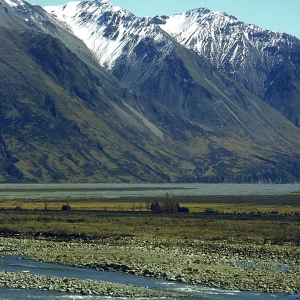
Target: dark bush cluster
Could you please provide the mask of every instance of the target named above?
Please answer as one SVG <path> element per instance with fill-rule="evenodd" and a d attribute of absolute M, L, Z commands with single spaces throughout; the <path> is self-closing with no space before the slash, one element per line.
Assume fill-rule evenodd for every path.
<path fill-rule="evenodd" d="M 62 208 L 63 211 L 70 211 L 71 209 L 70 205 L 66 204 L 67 205 L 63 205 Z"/>
<path fill-rule="evenodd" d="M 166 213 L 170 214 L 177 213 L 189 213 L 189 209 L 186 207 L 181 207 L 179 203 L 172 200 L 168 194 L 167 192 L 164 198 L 161 202 L 156 201 L 151 203 L 150 206 L 150 210 L 154 212 L 155 213 Z"/>

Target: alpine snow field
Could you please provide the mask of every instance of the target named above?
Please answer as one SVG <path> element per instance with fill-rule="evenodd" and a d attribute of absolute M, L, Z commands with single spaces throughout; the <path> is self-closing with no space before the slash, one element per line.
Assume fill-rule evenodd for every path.
<path fill-rule="evenodd" d="M 231 16 L 201 8 L 177 15 L 140 18 L 106 0 L 100 1 L 72 2 L 62 6 L 41 8 L 21 0 L 0 0 L 0 182 L 7 182 L 239 182 L 278 182 L 283 183 L 299 181 L 300 175 L 300 40 L 287 34 L 268 31 L 242 22 Z"/>

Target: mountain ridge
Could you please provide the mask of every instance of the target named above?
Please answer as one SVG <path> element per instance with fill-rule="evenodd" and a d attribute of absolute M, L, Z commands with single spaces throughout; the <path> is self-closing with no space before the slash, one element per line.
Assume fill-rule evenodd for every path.
<path fill-rule="evenodd" d="M 298 126 L 300 115 L 300 77 L 297 71 L 300 67 L 299 62 L 300 40 L 288 34 L 263 29 L 251 24 L 244 23 L 233 16 L 220 12 L 215 12 L 205 8 L 199 8 L 171 16 L 157 16 L 153 18 L 147 17 L 140 18 L 108 1 L 100 2 L 85 2 L 68 4 L 58 7 L 45 7 L 47 11 L 54 12 L 58 18 L 70 26 L 78 37 L 82 39 L 95 54 L 100 64 L 111 70 L 122 54 L 123 48 L 130 49 L 130 33 L 136 39 L 141 39 L 142 34 L 158 38 L 160 34 L 157 27 L 162 29 L 183 46 L 195 52 L 209 60 L 218 70 L 222 71 L 273 107 Z M 280 77 L 285 84 L 279 84 L 274 75 L 280 73 Z M 164 50 L 159 51 L 156 46 L 157 55 L 169 50 L 164 45 Z M 143 31 L 138 35 L 132 32 L 132 30 Z M 97 40 L 94 39 L 91 33 L 97 35 Z M 97 28 L 96 33 L 92 28 Z M 108 41 L 109 36 L 113 38 Z M 123 39 L 122 43 L 118 42 Z M 104 34 L 100 34 L 101 30 Z"/>
<path fill-rule="evenodd" d="M 157 28 L 161 28 L 183 46 L 196 52 L 210 61 L 219 70 L 225 73 L 272 106 L 295 124 L 299 124 L 299 117 L 300 77 L 297 71 L 299 63 L 300 40 L 284 33 L 280 33 L 262 29 L 256 26 L 244 23 L 224 13 L 211 11 L 205 8 L 196 9 L 169 17 L 165 16 L 152 18 L 147 17 L 139 18 L 119 7 L 115 6 L 108 1 L 102 2 L 85 2 L 68 4 L 58 7 L 45 7 L 48 11 L 53 13 L 72 28 L 76 35 L 84 41 L 95 55 L 100 64 L 116 74 L 114 66 L 124 59 L 123 51 L 131 51 L 136 53 L 146 47 L 148 52 L 154 52 L 146 58 L 159 61 L 155 68 L 159 68 L 165 56 L 172 51 L 173 43 L 167 38 Z M 135 82 L 140 78 L 141 68 L 152 69 L 151 64 L 144 68 L 143 61 L 138 61 L 139 67 L 129 74 Z M 273 75 L 277 74 L 276 70 L 280 70 L 285 83 L 278 90 L 278 80 L 274 80 Z M 142 39 L 146 36 L 156 42 L 155 49 L 147 44 Z M 131 87 L 127 79 L 121 78 L 124 86 Z M 296 57 L 292 62 L 291 56 Z M 161 40 L 160 47 L 157 40 Z M 126 61 L 125 66 L 131 63 Z M 120 67 L 124 68 L 124 62 Z"/>
<path fill-rule="evenodd" d="M 202 55 L 212 62 L 217 68 L 231 77 L 255 94 L 279 111 L 295 124 L 299 123 L 299 118 L 300 114 L 299 107 L 300 92 L 299 87 L 300 76 L 295 70 L 299 67 L 299 63 L 291 62 L 291 56 L 295 56 L 299 58 L 300 40 L 293 36 L 283 33 L 263 29 L 251 24 L 248 24 L 238 20 L 234 17 L 220 12 L 214 12 L 207 9 L 196 9 L 169 17 L 157 17 L 153 20 L 159 19 L 159 26 L 173 37 L 177 41 L 188 48 Z M 282 73 L 295 78 L 294 80 L 284 86 L 279 90 L 270 78 L 275 71 L 277 74 L 280 67 Z M 288 96 L 284 89 L 289 89 L 289 84 L 294 86 L 294 91 Z M 291 98 L 293 104 L 289 103 Z M 271 92 L 276 89 L 276 93 Z M 283 98 L 279 101 L 278 97 Z"/>
<path fill-rule="evenodd" d="M 268 182 L 294 182 L 300 179 L 300 130 L 280 114 L 232 79 L 220 72 L 207 60 L 183 46 L 154 24 L 150 18 L 138 19 L 131 14 L 124 19 L 117 14 L 120 9 L 99 15 L 88 15 L 99 7 L 99 3 L 81 2 L 78 16 L 84 25 L 89 21 L 100 28 L 90 27 L 90 36 L 101 35 L 102 46 L 111 42 L 122 42 L 121 54 L 111 65 L 99 64 L 96 51 L 87 48 L 84 43 L 72 35 L 72 29 L 42 9 L 22 2 L 21 7 L 9 6 L 1 0 L 2 6 L 0 17 L 5 16 L 6 20 L 14 20 L 13 24 L 2 24 L 0 32 L 0 76 L 6 80 L 0 82 L 1 110 L 0 137 L 2 163 L 0 181 L 43 182 Z M 120 24 L 125 24 L 120 31 L 116 30 Z M 29 19 L 35 24 L 27 24 Z M 17 0 L 10 1 L 19 4 Z"/>

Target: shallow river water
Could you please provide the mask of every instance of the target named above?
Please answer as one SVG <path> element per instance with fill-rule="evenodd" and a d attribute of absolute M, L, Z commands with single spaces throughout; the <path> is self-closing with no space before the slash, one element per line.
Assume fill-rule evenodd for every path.
<path fill-rule="evenodd" d="M 55 264 L 45 263 L 32 261 L 27 259 L 15 256 L 5 256 L 0 258 L 0 271 L 19 272 L 29 272 L 33 274 L 48 275 L 72 278 L 99 280 L 127 284 L 133 284 L 134 286 L 145 287 L 182 293 L 187 295 L 189 299 L 205 299 L 228 300 L 232 299 L 243 300 L 288 300 L 297 299 L 300 295 L 274 294 L 251 292 L 229 291 L 200 286 L 190 285 L 158 279 L 140 276 L 126 275 L 114 272 L 105 272 L 80 268 L 77 268 Z M 67 293 L 32 290 L 21 290 L 5 288 L 0 288 L 0 297 L 7 299 L 17 300 L 24 299 L 45 299 L 49 300 L 64 299 L 128 299 L 126 298 L 118 298 L 99 296 L 86 296 Z M 132 299 L 147 299 L 145 298 L 129 298 Z"/>

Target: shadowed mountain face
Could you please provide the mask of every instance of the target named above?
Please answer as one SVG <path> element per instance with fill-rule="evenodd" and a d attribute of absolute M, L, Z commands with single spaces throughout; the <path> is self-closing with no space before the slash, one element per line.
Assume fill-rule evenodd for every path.
<path fill-rule="evenodd" d="M 13 31 L 1 29 L 1 79 L 0 93 L 1 97 L 1 132 L 2 180 L 36 180 L 46 182 L 71 181 L 164 181 L 168 178 L 158 155 L 166 145 L 160 146 L 161 138 L 151 134 L 151 130 L 137 117 L 122 103 L 122 98 L 104 86 L 108 84 L 96 75 L 57 39 L 45 34 L 32 31 Z M 170 165 L 170 173 L 175 172 Z"/>
<path fill-rule="evenodd" d="M 179 44 L 158 28 L 154 36 L 142 34 L 138 37 L 131 36 L 131 41 L 114 61 L 103 63 L 109 72 L 98 64 L 101 53 L 91 53 L 81 41 L 72 35 L 70 31 L 40 8 L 34 7 L 34 19 L 43 18 L 45 26 L 39 25 L 26 27 L 26 19 L 33 15 L 31 6 L 22 2 L 22 7 L 12 7 L 1 1 L 7 21 L 0 29 L 0 154 L 1 158 L 0 177 L 1 182 L 212 182 L 293 182 L 299 179 L 300 169 L 300 130 L 274 109 L 218 70 L 209 62 Z M 107 29 L 105 41 L 108 47 L 110 40 L 118 40 L 111 34 L 119 31 Z M 19 12 L 22 8 L 28 12 L 25 16 Z M 14 27 L 9 21 L 14 19 Z M 139 20 L 140 24 L 148 20 Z"/>
<path fill-rule="evenodd" d="M 264 96 L 264 100 L 273 107 L 279 111 L 285 116 L 293 122 L 296 126 L 300 127 L 300 46 L 298 49 L 290 52 L 289 56 L 289 60 L 284 60 L 279 62 L 273 67 L 271 71 L 268 75 L 265 81 L 265 85 L 266 91 Z"/>
<path fill-rule="evenodd" d="M 235 18 L 224 13 L 211 11 L 203 8 L 189 11 L 169 17 L 156 17 L 151 21 L 157 24 L 177 41 L 181 44 L 208 59 L 212 64 L 235 80 L 257 96 L 264 100 L 299 127 L 300 107 L 300 92 L 299 85 L 300 81 L 299 72 L 300 67 L 299 62 L 300 40 L 290 35 L 263 29 L 251 24 L 247 24 L 240 21 Z"/>

